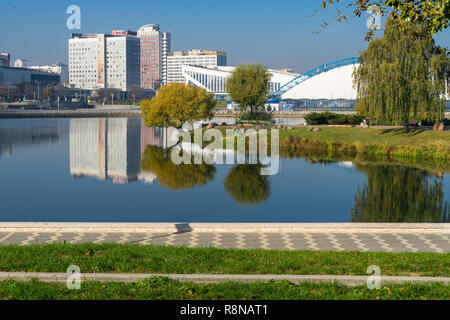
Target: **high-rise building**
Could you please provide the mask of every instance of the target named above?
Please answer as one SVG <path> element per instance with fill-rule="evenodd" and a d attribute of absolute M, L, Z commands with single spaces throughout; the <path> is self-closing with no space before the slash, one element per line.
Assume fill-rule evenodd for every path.
<path fill-rule="evenodd" d="M 182 68 L 183 65 L 188 65 L 212 68 L 220 66 L 227 66 L 227 57 L 225 52 L 218 51 L 196 50 L 191 50 L 187 52 L 176 52 L 169 54 L 168 59 L 168 78 L 167 83 L 171 83 L 176 82 L 184 83 L 187 81 L 183 75 Z"/>
<path fill-rule="evenodd" d="M 10 67 L 10 54 L 8 53 L 0 53 L 0 67 Z"/>
<path fill-rule="evenodd" d="M 78 88 L 91 90 L 105 88 L 119 89 L 126 91 L 140 87 L 140 42 L 135 32 L 128 31 L 113 31 L 113 35 L 101 34 L 95 34 L 84 36 L 75 33 L 69 41 L 69 83 Z"/>
<path fill-rule="evenodd" d="M 171 37 L 170 33 L 160 31 L 160 26 L 156 24 L 143 25 L 138 31 L 136 35 L 140 38 L 141 48 L 140 62 L 141 64 L 141 88 L 156 90 L 162 85 L 167 83 L 167 56 L 171 49 L 170 45 Z"/>

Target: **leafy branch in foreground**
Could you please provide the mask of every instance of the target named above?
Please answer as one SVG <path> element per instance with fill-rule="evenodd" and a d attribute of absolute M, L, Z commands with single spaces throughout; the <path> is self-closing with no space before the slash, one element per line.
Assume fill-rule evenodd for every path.
<path fill-rule="evenodd" d="M 330 19 L 322 23 L 321 28 L 318 32 L 322 31 L 332 23 L 336 21 L 340 22 L 347 21 L 350 16 L 359 17 L 365 13 L 375 12 L 383 15 L 387 14 L 396 20 L 400 23 L 407 22 L 418 23 L 427 25 L 431 34 L 433 35 L 438 32 L 448 28 L 450 13 L 450 0 L 356 0 L 323 0 L 321 6 L 322 9 L 335 13 Z M 367 34 L 366 40 L 372 40 L 375 29 L 370 29 Z"/>

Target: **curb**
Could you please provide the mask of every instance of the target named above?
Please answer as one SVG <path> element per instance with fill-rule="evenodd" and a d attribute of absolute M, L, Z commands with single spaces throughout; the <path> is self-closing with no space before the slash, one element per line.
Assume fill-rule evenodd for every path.
<path fill-rule="evenodd" d="M 450 234 L 450 224 L 442 223 L 421 224 L 395 223 L 285 223 L 80 223 L 24 223 L 9 222 L 5 223 L 0 223 L 0 232 L 43 232 L 89 232 L 112 233 L 185 233 L 189 232 L 208 233 L 415 233 Z"/>
<path fill-rule="evenodd" d="M 349 286 L 363 286 L 367 284 L 368 276 L 351 276 L 329 275 L 234 275 L 212 274 L 146 274 L 88 273 L 84 273 L 80 275 L 82 281 L 117 282 L 133 282 L 156 276 L 165 277 L 182 282 L 205 283 L 244 282 L 244 283 L 253 282 L 274 280 L 279 281 L 284 280 L 297 284 L 303 282 L 326 283 L 333 283 L 335 282 Z M 38 280 L 44 282 L 48 282 L 65 283 L 69 277 L 73 277 L 74 274 L 60 273 L 8 272 L 0 272 L 0 281 L 10 280 L 23 281 Z M 446 285 L 450 284 L 450 277 L 418 277 L 396 276 L 381 276 L 381 284 L 400 284 L 411 283 L 415 284 L 434 283 L 442 283 Z"/>

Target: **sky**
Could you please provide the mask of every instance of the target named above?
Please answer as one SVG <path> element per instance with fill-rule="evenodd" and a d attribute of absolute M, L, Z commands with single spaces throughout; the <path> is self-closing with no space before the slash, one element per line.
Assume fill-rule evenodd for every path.
<path fill-rule="evenodd" d="M 142 25 L 155 23 L 160 25 L 162 31 L 172 32 L 172 51 L 195 49 L 217 50 L 226 51 L 229 65 L 236 65 L 240 63 L 261 63 L 272 69 L 291 68 L 297 72 L 305 72 L 318 66 L 333 61 L 358 55 L 368 44 L 364 39 L 367 30 L 366 21 L 367 17 L 353 18 L 346 22 L 333 24 L 318 34 L 322 21 L 329 19 L 332 13 L 319 10 L 322 0 L 191 0 L 129 0 L 125 1 L 83 0 L 1 0 L 0 21 L 0 52 L 11 52 L 13 60 L 20 58 L 27 59 L 32 65 L 62 62 L 67 63 L 67 46 L 71 33 L 109 33 L 114 29 L 125 29 L 136 30 Z M 81 10 L 81 30 L 68 30 L 65 22 L 69 16 L 65 11 L 69 5 L 78 5 Z M 435 36 L 438 44 L 444 47 L 450 47 L 450 31 L 446 30 Z"/>

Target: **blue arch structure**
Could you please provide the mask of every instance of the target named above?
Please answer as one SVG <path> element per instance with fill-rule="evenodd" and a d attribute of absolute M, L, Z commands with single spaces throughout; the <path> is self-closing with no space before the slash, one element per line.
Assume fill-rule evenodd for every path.
<path fill-rule="evenodd" d="M 278 100 L 285 93 L 301 83 L 315 76 L 328 71 L 341 67 L 349 65 L 356 64 L 358 60 L 357 56 L 356 57 L 349 58 L 336 61 L 320 66 L 314 69 L 302 74 L 281 87 L 280 89 L 269 95 L 268 100 Z"/>

